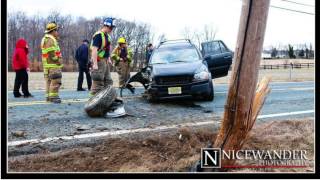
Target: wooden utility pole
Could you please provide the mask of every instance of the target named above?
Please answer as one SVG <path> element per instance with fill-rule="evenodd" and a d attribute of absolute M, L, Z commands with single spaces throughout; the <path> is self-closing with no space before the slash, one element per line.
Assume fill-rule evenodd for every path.
<path fill-rule="evenodd" d="M 266 97 L 270 90 L 268 86 L 270 78 L 264 78 L 257 89 L 258 74 L 264 38 L 270 1 L 271 0 L 242 0 L 243 3 L 236 47 L 234 57 L 234 67 L 231 78 L 224 114 L 223 121 L 216 140 L 213 147 L 225 150 L 240 150 L 242 147 L 249 132 L 253 126 Z M 226 160 L 222 159 L 222 167 L 233 165 L 236 160 Z"/>

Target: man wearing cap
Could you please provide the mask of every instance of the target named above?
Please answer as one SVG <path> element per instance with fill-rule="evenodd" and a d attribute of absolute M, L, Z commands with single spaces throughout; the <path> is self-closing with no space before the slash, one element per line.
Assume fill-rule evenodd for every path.
<path fill-rule="evenodd" d="M 91 82 L 91 77 L 89 71 L 89 47 L 88 49 L 89 42 L 86 38 L 85 40 L 83 40 L 81 45 L 77 48 L 75 55 L 75 58 L 78 63 L 78 67 L 79 73 L 78 80 L 77 91 L 85 91 L 82 86 L 83 82 L 83 73 L 87 74 L 86 75 L 88 90 L 92 89 L 91 88 L 92 80 Z"/>
<path fill-rule="evenodd" d="M 108 60 L 110 56 L 111 42 L 111 38 L 110 34 L 115 26 L 114 23 L 114 19 L 112 18 L 107 18 L 103 21 L 103 25 L 100 30 L 96 32 L 93 36 L 90 47 L 91 53 L 92 68 L 91 72 L 92 82 L 91 91 L 89 95 L 89 96 L 93 96 L 95 94 L 99 91 L 108 86 L 112 86 L 114 84 L 113 83 L 110 72 L 110 63 L 108 63 Z"/>
<path fill-rule="evenodd" d="M 61 103 L 61 100 L 59 96 L 59 89 L 61 85 L 62 71 L 62 59 L 61 55 L 60 48 L 57 41 L 58 35 L 58 26 L 55 22 L 51 22 L 46 25 L 45 35 L 42 39 L 41 43 L 42 57 L 43 68 L 45 81 L 46 81 L 46 100 L 50 102 L 57 103 Z"/>

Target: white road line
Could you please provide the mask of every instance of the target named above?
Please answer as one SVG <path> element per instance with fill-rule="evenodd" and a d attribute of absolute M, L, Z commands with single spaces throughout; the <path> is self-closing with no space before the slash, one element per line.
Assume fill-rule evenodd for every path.
<path fill-rule="evenodd" d="M 227 92 L 228 91 L 224 91 L 220 92 L 214 92 L 214 94 L 226 94 Z"/>
<path fill-rule="evenodd" d="M 313 90 L 316 88 L 312 87 L 309 87 L 305 88 L 291 88 L 290 90 L 300 91 L 309 90 Z"/>
<path fill-rule="evenodd" d="M 216 122 L 212 121 L 204 121 L 206 122 L 189 123 L 167 126 L 159 126 L 152 129 L 153 128 L 143 128 L 128 130 L 121 130 L 115 131 L 101 132 L 84 134 L 68 136 L 53 137 L 42 139 L 32 139 L 28 140 L 14 141 L 8 142 L 8 146 L 12 146 L 23 145 L 38 143 L 43 143 L 51 141 L 60 140 L 67 140 L 78 139 L 89 138 L 102 137 L 116 135 L 128 134 L 133 133 L 146 132 L 164 130 L 175 129 L 179 127 L 188 126 L 196 126 L 207 125 L 217 123 L 219 125 L 220 121 Z M 314 113 L 314 110 L 309 110 L 305 111 L 301 111 L 282 113 L 275 114 L 263 115 L 258 116 L 258 119 L 261 119 L 275 117 L 289 116 L 292 115 L 305 114 Z"/>
<path fill-rule="evenodd" d="M 305 114 L 314 113 L 314 110 L 308 110 L 306 111 L 298 111 L 294 112 L 280 113 L 276 114 L 262 115 L 258 116 L 258 119 L 262 119 L 276 117 L 288 116 L 293 115 Z"/>
<path fill-rule="evenodd" d="M 312 87 L 302 87 L 304 88 L 301 87 L 299 88 L 291 88 L 283 89 L 285 88 L 272 89 L 271 87 L 271 92 L 274 91 L 290 91 L 288 90 L 293 91 L 304 91 L 313 90 L 316 88 Z"/>
<path fill-rule="evenodd" d="M 301 88 L 302 87 L 298 88 L 291 88 L 283 89 L 285 88 L 272 89 L 271 87 L 271 92 L 274 91 L 304 91 L 313 90 L 316 88 L 312 87 L 307 87 Z M 227 92 L 228 91 L 224 91 L 220 92 L 215 92 L 215 94 L 226 94 Z"/>
<path fill-rule="evenodd" d="M 26 144 L 41 143 L 57 140 L 62 140 L 81 139 L 86 138 L 101 137 L 115 135 L 129 134 L 132 133 L 145 132 L 161 130 L 175 129 L 181 126 L 197 126 L 211 124 L 215 123 L 212 121 L 207 121 L 205 122 L 191 123 L 187 123 L 175 125 L 167 126 L 159 126 L 155 128 L 151 129 L 152 128 L 143 128 L 128 130 L 120 130 L 116 131 L 102 132 L 85 134 L 69 136 L 52 137 L 43 139 L 34 139 L 28 140 L 16 141 L 8 142 L 8 146 L 14 146 Z"/>
<path fill-rule="evenodd" d="M 299 83 L 297 84 L 304 83 L 315 83 L 315 81 L 307 81 L 293 82 L 286 82 L 277 81 L 270 83 L 273 84 L 286 84 Z"/>

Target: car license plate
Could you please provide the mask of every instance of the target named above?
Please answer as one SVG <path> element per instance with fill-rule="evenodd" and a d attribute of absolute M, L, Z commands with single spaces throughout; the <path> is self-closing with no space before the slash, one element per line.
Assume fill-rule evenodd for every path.
<path fill-rule="evenodd" d="M 171 87 L 169 88 L 168 89 L 168 94 L 182 94 L 181 87 Z"/>

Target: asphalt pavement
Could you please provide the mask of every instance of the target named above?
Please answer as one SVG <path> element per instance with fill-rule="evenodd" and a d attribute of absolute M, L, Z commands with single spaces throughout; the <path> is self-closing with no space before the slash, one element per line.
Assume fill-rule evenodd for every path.
<path fill-rule="evenodd" d="M 125 106 L 128 115 L 120 118 L 109 118 L 105 117 L 97 118 L 92 118 L 88 117 L 84 110 L 84 105 L 88 98 L 88 91 L 63 90 L 59 93 L 62 100 L 62 104 L 53 104 L 45 102 L 44 91 L 33 91 L 34 98 L 14 98 L 11 90 L 8 93 L 8 145 L 12 150 L 16 150 L 15 147 L 36 143 L 45 143 L 58 140 L 65 141 L 80 139 L 89 139 L 95 137 L 103 137 L 112 134 L 130 133 L 155 129 L 162 130 L 168 128 L 173 128 L 185 125 L 198 125 L 215 124 L 217 128 L 219 126 L 224 109 L 228 88 L 228 84 L 218 84 L 214 86 L 215 97 L 213 102 L 184 100 L 176 101 L 168 101 L 157 103 L 150 103 L 141 96 L 143 88 L 136 88 L 136 95 L 128 95 L 124 96 Z M 314 117 L 315 103 L 314 95 L 315 91 L 314 82 L 294 82 L 270 83 L 271 92 L 268 96 L 258 118 L 257 123 L 273 120 L 296 119 L 310 117 Z M 18 131 L 24 132 L 23 136 L 18 136 L 14 133 Z"/>

